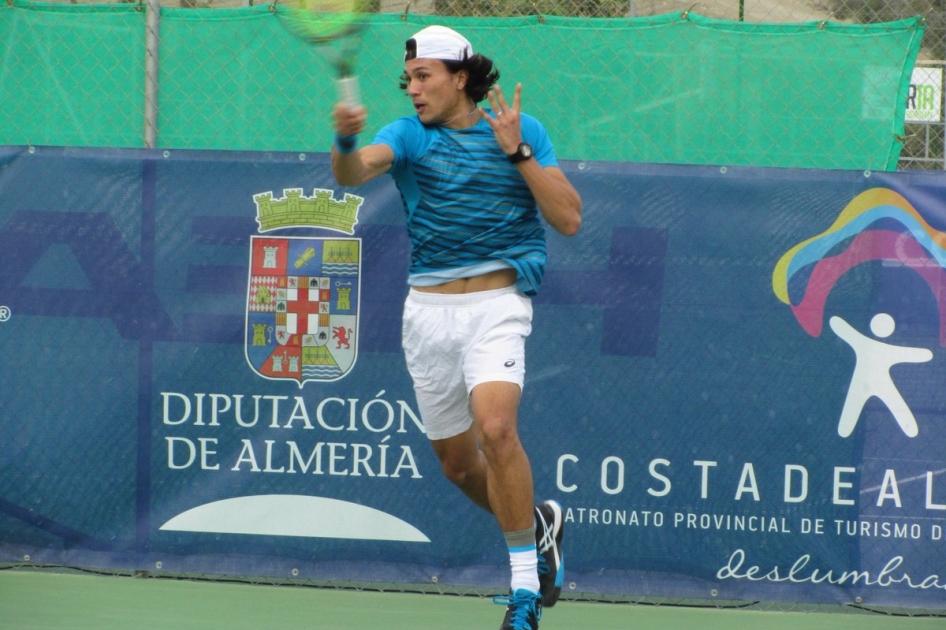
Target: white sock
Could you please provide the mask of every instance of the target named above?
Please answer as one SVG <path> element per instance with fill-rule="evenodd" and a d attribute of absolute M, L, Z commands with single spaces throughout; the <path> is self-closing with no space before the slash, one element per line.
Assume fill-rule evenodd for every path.
<path fill-rule="evenodd" d="M 510 550 L 510 563 L 512 572 L 511 585 L 512 592 L 521 589 L 525 589 L 535 593 L 539 593 L 539 580 L 537 570 L 537 554 L 535 544 L 530 549 L 523 551 L 514 551 Z"/>
<path fill-rule="evenodd" d="M 539 593 L 539 582 L 537 568 L 537 549 L 536 549 L 534 528 L 519 531 L 504 533 L 510 556 L 511 576 L 511 589 L 513 593 L 520 589 L 525 589 L 535 593 Z"/>

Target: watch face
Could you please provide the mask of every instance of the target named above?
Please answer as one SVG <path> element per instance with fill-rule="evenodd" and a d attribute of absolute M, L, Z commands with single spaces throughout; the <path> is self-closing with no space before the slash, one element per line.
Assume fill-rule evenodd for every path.
<path fill-rule="evenodd" d="M 522 142 L 519 145 L 515 153 L 508 155 L 508 160 L 514 164 L 527 160 L 532 157 L 533 153 L 532 148 L 528 143 Z"/>

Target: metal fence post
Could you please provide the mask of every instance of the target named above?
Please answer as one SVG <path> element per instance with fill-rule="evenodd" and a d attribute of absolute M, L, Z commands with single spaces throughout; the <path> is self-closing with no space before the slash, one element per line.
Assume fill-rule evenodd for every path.
<path fill-rule="evenodd" d="M 144 148 L 155 148 L 157 140 L 158 86 L 158 61 L 160 17 L 160 0 L 147 0 L 146 7 L 146 43 L 145 66 L 144 119 Z"/>

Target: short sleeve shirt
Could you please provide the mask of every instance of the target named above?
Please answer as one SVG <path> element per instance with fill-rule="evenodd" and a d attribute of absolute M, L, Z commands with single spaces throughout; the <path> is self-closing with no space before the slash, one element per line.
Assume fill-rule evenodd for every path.
<path fill-rule="evenodd" d="M 517 270 L 519 288 L 528 295 L 536 294 L 543 277 L 547 259 L 545 232 L 535 200 L 515 165 L 511 164 L 496 142 L 492 129 L 483 119 L 467 129 L 456 129 L 424 124 L 415 116 L 397 119 L 379 131 L 373 142 L 388 145 L 395 154 L 391 172 L 404 203 L 411 243 L 410 275 L 477 266 L 498 261 Z M 543 126 L 533 117 L 521 113 L 522 138 L 532 146 L 535 158 L 542 167 L 557 166 L 553 147 Z"/>

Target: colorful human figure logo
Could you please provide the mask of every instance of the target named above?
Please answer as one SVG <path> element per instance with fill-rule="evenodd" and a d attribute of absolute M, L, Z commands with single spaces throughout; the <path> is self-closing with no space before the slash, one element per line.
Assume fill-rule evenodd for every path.
<path fill-rule="evenodd" d="M 946 284 L 946 234 L 931 227 L 910 203 L 896 191 L 876 187 L 860 194 L 847 205 L 827 230 L 796 245 L 784 254 L 777 263 L 772 276 L 773 291 L 779 300 L 789 305 L 797 321 L 810 336 L 819 337 L 823 329 L 826 304 L 831 291 L 843 275 L 856 266 L 873 261 L 881 261 L 911 270 L 926 282 L 938 308 L 939 345 L 946 348 L 946 293 L 942 289 Z M 854 431 L 865 403 L 874 396 L 886 405 L 905 435 L 916 437 L 919 431 L 915 417 L 890 374 L 891 367 L 901 363 L 924 363 L 933 360 L 931 349 L 896 345 L 879 340 L 891 336 L 897 326 L 894 318 L 886 313 L 878 313 L 871 319 L 870 328 L 875 338 L 864 335 L 839 316 L 829 317 L 829 325 L 834 333 L 852 347 L 856 356 L 856 363 L 838 426 L 838 434 L 847 438 Z"/>

